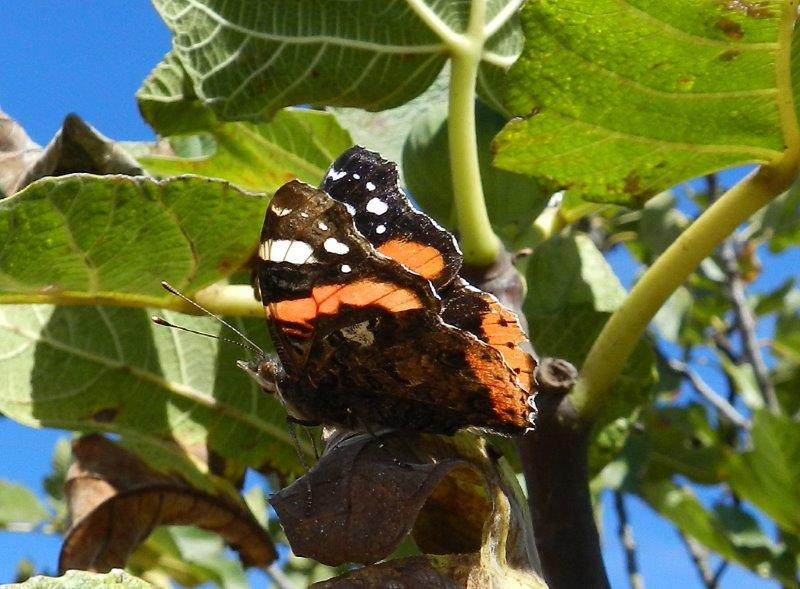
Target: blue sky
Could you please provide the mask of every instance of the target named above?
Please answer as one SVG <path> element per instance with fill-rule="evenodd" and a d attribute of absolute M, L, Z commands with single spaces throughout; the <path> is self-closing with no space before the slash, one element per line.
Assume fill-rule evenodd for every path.
<path fill-rule="evenodd" d="M 110 138 L 121 140 L 152 140 L 152 131 L 141 121 L 133 95 L 145 77 L 169 49 L 169 34 L 150 3 L 125 0 L 29 0 L 4 3 L 0 34 L 0 108 L 21 123 L 36 142 L 47 144 L 66 114 L 74 111 Z M 701 587 L 673 528 L 634 498 L 627 502 L 640 549 L 640 563 L 648 588 Z M 64 432 L 32 430 L 0 418 L 0 478 L 18 481 L 41 491 L 41 478 L 49 472 L 50 454 L 54 443 Z M 11 581 L 16 562 L 22 557 L 30 557 L 40 568 L 55 570 L 60 538 L 46 535 L 0 532 L 0 583 Z M 627 587 L 621 548 L 616 536 L 616 522 L 610 502 L 604 501 L 603 526 L 606 559 L 613 587 Z M 800 256 L 795 252 L 778 258 L 775 264 L 769 264 L 758 285 L 762 288 L 779 283 L 795 267 L 800 267 Z M 721 587 L 775 587 L 732 565 Z M 628 284 L 635 270 L 626 257 L 617 253 L 612 260 Z M 738 173 L 724 175 L 730 183 Z"/>

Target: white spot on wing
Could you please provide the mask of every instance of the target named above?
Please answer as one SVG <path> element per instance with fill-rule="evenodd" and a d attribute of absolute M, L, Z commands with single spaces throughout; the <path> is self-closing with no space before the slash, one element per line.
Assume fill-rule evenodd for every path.
<path fill-rule="evenodd" d="M 343 264 L 341 267 L 341 271 L 344 273 L 348 273 L 352 270 L 350 266 L 346 264 Z"/>
<path fill-rule="evenodd" d="M 318 262 L 313 255 L 313 249 L 309 244 L 302 241 L 277 239 L 279 240 L 267 240 L 260 245 L 259 252 L 259 256 L 266 261 L 279 262 L 286 262 L 297 265 Z"/>
<path fill-rule="evenodd" d="M 328 230 L 328 227 L 324 222 L 320 221 L 318 223 L 318 228 L 324 231 Z"/>
<path fill-rule="evenodd" d="M 366 209 L 367 211 L 376 215 L 381 215 L 385 213 L 389 208 L 387 204 L 378 198 L 374 197 L 367 202 Z"/>
<path fill-rule="evenodd" d="M 385 225 L 381 224 L 376 227 L 376 232 L 379 234 L 383 234 L 386 230 L 386 229 Z"/>
<path fill-rule="evenodd" d="M 273 206 L 271 210 L 276 216 L 281 217 L 289 214 L 294 210 L 290 208 L 285 208 L 277 206 Z"/>
<path fill-rule="evenodd" d="M 343 243 L 332 237 L 326 239 L 323 245 L 324 249 L 330 253 L 342 255 L 348 253 L 350 249 L 347 245 Z"/>
<path fill-rule="evenodd" d="M 310 216 L 306 213 L 301 211 L 300 216 L 304 218 L 308 218 Z"/>
<path fill-rule="evenodd" d="M 327 173 L 327 177 L 335 181 L 340 179 L 346 176 L 347 172 L 343 170 L 339 171 L 332 167 Z"/>
<path fill-rule="evenodd" d="M 362 177 L 357 173 L 353 173 L 353 178 L 357 180 L 358 180 Z"/>
<path fill-rule="evenodd" d="M 376 185 L 373 183 L 369 181 L 366 184 L 366 189 L 369 191 L 373 191 L 376 189 Z"/>

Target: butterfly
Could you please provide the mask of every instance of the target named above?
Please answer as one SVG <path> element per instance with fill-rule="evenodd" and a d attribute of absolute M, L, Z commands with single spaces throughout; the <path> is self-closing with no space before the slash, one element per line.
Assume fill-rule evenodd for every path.
<path fill-rule="evenodd" d="M 362 430 L 377 427 L 450 435 L 466 427 L 507 435 L 521 434 L 533 426 L 536 359 L 525 350 L 527 340 L 514 313 L 502 306 L 495 297 L 474 287 L 458 276 L 463 257 L 453 236 L 425 214 L 415 208 L 399 187 L 396 165 L 357 145 L 344 153 L 330 166 L 319 189 L 295 180 L 283 185 L 274 195 L 266 212 L 254 274 L 280 364 L 268 359 L 239 364 L 266 389 L 278 392 L 294 420 Z"/>

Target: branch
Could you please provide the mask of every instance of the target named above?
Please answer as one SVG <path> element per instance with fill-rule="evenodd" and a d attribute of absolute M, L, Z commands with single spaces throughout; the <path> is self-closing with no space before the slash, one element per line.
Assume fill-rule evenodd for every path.
<path fill-rule="evenodd" d="M 733 238 L 725 239 L 720 251 L 720 257 L 723 263 L 723 268 L 726 278 L 726 294 L 733 308 L 736 327 L 739 331 L 741 336 L 744 355 L 748 363 L 752 366 L 760 393 L 768 409 L 774 414 L 780 413 L 780 407 L 774 387 L 769 376 L 769 372 L 757 341 L 755 316 L 746 299 L 744 283 L 741 278 Z"/>
<path fill-rule="evenodd" d="M 625 552 L 626 566 L 629 578 L 630 585 L 632 589 L 644 589 L 644 581 L 638 567 L 637 556 L 636 552 L 637 548 L 632 527 L 629 522 L 627 511 L 625 506 L 623 493 L 619 491 L 614 491 L 614 500 L 618 523 L 618 534 Z"/>
<path fill-rule="evenodd" d="M 685 535 L 682 531 L 678 530 L 678 533 L 686 548 L 704 586 L 708 589 L 716 589 L 720 578 L 711 569 L 708 562 L 707 552 L 693 539 Z"/>
<path fill-rule="evenodd" d="M 750 422 L 737 411 L 728 401 L 718 394 L 695 372 L 688 367 L 685 363 L 675 360 L 670 360 L 669 363 L 671 368 L 687 377 L 696 391 L 728 418 L 733 424 L 740 428 L 746 429 L 750 429 Z"/>

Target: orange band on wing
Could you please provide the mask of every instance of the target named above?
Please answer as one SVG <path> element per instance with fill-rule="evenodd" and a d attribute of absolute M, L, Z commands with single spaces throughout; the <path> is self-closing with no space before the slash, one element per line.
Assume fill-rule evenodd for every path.
<path fill-rule="evenodd" d="M 527 417 L 529 409 L 526 403 L 528 392 L 521 389 L 510 374 L 505 363 L 498 358 L 482 351 L 477 345 L 466 350 L 466 358 L 474 375 L 487 389 L 493 414 L 493 425 L 501 424 L 505 426 L 528 427 Z"/>
<path fill-rule="evenodd" d="M 518 345 L 528 340 L 520 327 L 515 315 L 496 301 L 485 297 L 490 306 L 491 312 L 481 316 L 481 322 L 480 327 L 484 341 L 499 351 L 508 365 L 515 373 L 521 386 L 527 391 L 533 390 L 534 385 L 533 374 L 536 364 L 533 358 Z"/>
<path fill-rule="evenodd" d="M 270 305 L 270 311 L 273 318 L 282 323 L 294 324 L 308 329 L 312 328 L 311 321 L 320 315 L 335 315 L 343 304 L 358 307 L 377 306 L 391 312 L 397 312 L 419 308 L 423 306 L 418 296 L 410 290 L 400 288 L 394 284 L 364 279 L 344 285 L 326 285 L 313 288 L 311 297 L 300 299 L 279 301 Z"/>
<path fill-rule="evenodd" d="M 445 262 L 440 251 L 431 246 L 413 242 L 394 239 L 388 241 L 377 248 L 380 253 L 400 263 L 428 280 L 432 280 L 441 274 L 445 267 Z"/>

